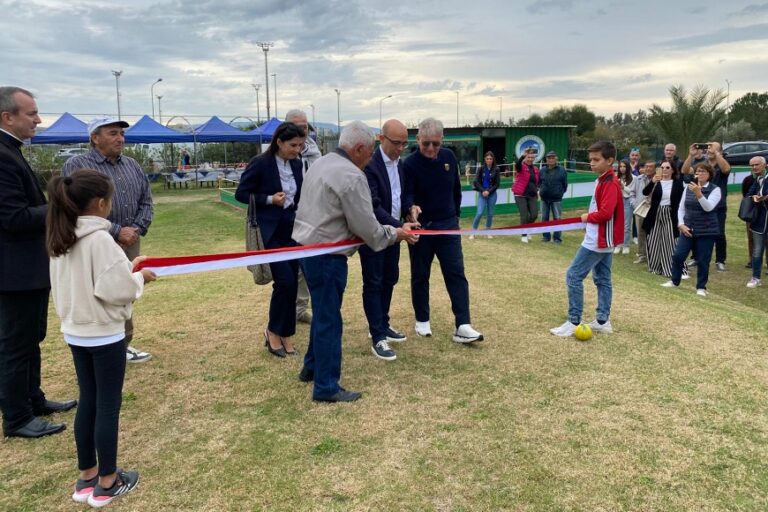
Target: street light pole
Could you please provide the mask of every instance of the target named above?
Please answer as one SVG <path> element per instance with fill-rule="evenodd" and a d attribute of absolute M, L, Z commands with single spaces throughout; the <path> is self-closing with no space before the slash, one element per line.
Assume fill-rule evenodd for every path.
<path fill-rule="evenodd" d="M 122 73 L 122 70 L 118 71 L 112 70 L 112 74 L 115 76 L 116 86 L 117 105 L 118 119 L 121 119 L 121 111 L 120 98 L 119 79 Z"/>
<path fill-rule="evenodd" d="M 269 82 L 268 59 L 268 54 L 269 48 L 274 46 L 274 42 L 256 42 L 257 46 L 261 47 L 264 53 L 265 65 L 265 84 L 266 98 L 267 120 L 271 119 L 270 107 L 269 90 Z"/>
<path fill-rule="evenodd" d="M 162 124 L 162 116 L 161 103 L 161 99 L 164 97 L 161 95 L 157 95 L 158 105 L 158 111 L 159 123 Z"/>
<path fill-rule="evenodd" d="M 499 100 L 499 115 L 500 125 L 504 126 L 503 125 L 503 120 L 502 109 L 503 99 L 500 95 Z"/>
<path fill-rule="evenodd" d="M 383 101 L 392 97 L 392 93 L 390 95 L 383 97 L 379 100 L 379 126 L 381 132 L 382 126 L 382 107 Z"/>
<path fill-rule="evenodd" d="M 154 119 L 155 115 L 154 104 L 154 96 L 153 89 L 155 85 L 163 80 L 162 78 L 158 78 L 154 83 L 152 83 L 150 90 L 151 92 L 150 97 L 152 105 L 152 118 Z"/>
<path fill-rule="evenodd" d="M 317 133 L 317 128 L 315 122 L 315 105 L 313 104 L 309 104 L 312 110 L 312 124 L 313 128 Z"/>
<path fill-rule="evenodd" d="M 340 126 L 340 97 L 341 91 L 338 89 L 334 89 L 337 95 L 337 127 L 339 138 L 340 136 L 341 129 Z"/>
<path fill-rule="evenodd" d="M 260 123 L 260 117 L 259 96 L 259 90 L 261 86 L 261 84 L 251 84 L 253 88 L 254 88 L 256 92 L 257 108 L 257 125 L 261 124 Z"/>
<path fill-rule="evenodd" d="M 276 73 L 273 73 L 272 75 L 274 82 L 274 97 L 275 113 L 275 117 L 278 117 L 277 98 L 277 90 Z"/>
<path fill-rule="evenodd" d="M 456 91 L 456 127 L 459 127 L 459 91 Z"/>

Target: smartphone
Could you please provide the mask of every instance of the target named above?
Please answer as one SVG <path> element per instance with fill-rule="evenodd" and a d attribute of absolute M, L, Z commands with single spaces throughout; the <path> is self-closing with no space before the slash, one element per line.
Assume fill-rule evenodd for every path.
<path fill-rule="evenodd" d="M 655 175 L 661 177 L 662 173 L 662 172 L 661 168 L 656 168 L 655 173 Z"/>
<path fill-rule="evenodd" d="M 706 150 L 709 148 L 709 144 L 705 143 L 695 143 L 694 145 L 695 149 Z"/>

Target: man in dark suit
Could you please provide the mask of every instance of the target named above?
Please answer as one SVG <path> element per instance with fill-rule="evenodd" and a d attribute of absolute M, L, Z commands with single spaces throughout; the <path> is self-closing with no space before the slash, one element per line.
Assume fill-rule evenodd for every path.
<path fill-rule="evenodd" d="M 45 243 L 45 220 L 47 208 L 42 188 L 20 149 L 24 140 L 32 137 L 40 120 L 36 103 L 31 93 L 18 87 L 0 87 L 0 407 L 3 417 L 3 432 L 7 436 L 36 438 L 60 432 L 66 428 L 64 424 L 51 423 L 37 417 L 71 409 L 77 405 L 75 401 L 59 402 L 47 401 L 41 387 L 41 357 L 39 345 L 46 336 L 49 292 L 49 264 Z"/>
<path fill-rule="evenodd" d="M 372 341 L 372 351 L 375 356 L 384 360 L 396 360 L 396 355 L 388 343 L 406 341 L 406 336 L 389 326 L 389 311 L 394 287 L 399 278 L 400 243 L 397 243 L 378 252 L 373 251 L 369 246 L 362 246 L 359 251 L 362 269 L 363 285 L 363 306 L 369 326 L 369 331 Z M 396 227 L 402 227 L 401 216 L 401 203 L 403 176 L 402 165 L 400 157 L 408 142 L 407 128 L 399 121 L 392 119 L 385 123 L 379 136 L 380 145 L 364 170 L 370 189 L 374 213 L 380 224 Z"/>

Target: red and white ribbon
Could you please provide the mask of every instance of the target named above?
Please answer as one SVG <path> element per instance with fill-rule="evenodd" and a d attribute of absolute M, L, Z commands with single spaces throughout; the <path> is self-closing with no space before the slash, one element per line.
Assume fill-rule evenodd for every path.
<path fill-rule="evenodd" d="M 158 277 L 243 267 L 260 264 L 285 261 L 341 252 L 363 244 L 359 238 L 345 241 L 257 251 L 174 257 L 156 258 L 147 258 L 138 266 L 137 270 L 145 268 L 153 271 Z M 479 230 L 414 230 L 413 233 L 423 236 L 451 234 L 464 236 L 477 235 L 511 236 L 559 231 L 566 231 L 583 229 L 587 225 L 578 218 L 574 218 L 502 228 Z"/>

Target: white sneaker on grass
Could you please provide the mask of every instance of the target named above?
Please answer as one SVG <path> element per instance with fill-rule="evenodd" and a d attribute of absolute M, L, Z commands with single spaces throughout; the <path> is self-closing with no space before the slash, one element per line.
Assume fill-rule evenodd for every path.
<path fill-rule="evenodd" d="M 660 285 L 663 287 L 668 288 L 675 288 L 679 286 L 675 284 L 674 285 L 673 281 L 669 280 L 668 281 Z"/>
<path fill-rule="evenodd" d="M 620 246 L 616 246 L 613 252 L 613 254 L 617 254 L 616 255 L 620 254 L 621 250 L 621 248 Z"/>
<path fill-rule="evenodd" d="M 621 254 L 624 255 L 628 255 L 629 253 L 629 248 L 630 247 L 626 246 L 622 248 Z"/>
<path fill-rule="evenodd" d="M 682 274 L 681 277 L 682 280 L 686 280 L 690 279 L 690 274 Z"/>
<path fill-rule="evenodd" d="M 416 321 L 415 324 L 415 331 L 418 336 L 425 337 L 432 337 L 432 332 L 431 327 L 429 321 L 422 322 Z"/>
<path fill-rule="evenodd" d="M 707 297 L 708 295 L 708 293 L 706 289 L 697 289 L 696 292 L 697 295 L 703 297 Z"/>
<path fill-rule="evenodd" d="M 453 342 L 468 344 L 477 341 L 483 341 L 483 335 L 479 332 L 474 329 L 470 324 L 462 324 L 457 328 L 453 337 Z"/>
<path fill-rule="evenodd" d="M 569 321 L 565 321 L 561 326 L 554 328 L 550 328 L 550 333 L 556 336 L 563 337 L 569 337 L 574 335 L 577 325 L 575 325 Z"/>
<path fill-rule="evenodd" d="M 474 235 L 470 235 L 468 238 L 470 239 L 468 240 L 474 240 L 475 238 L 475 236 Z"/>
<path fill-rule="evenodd" d="M 613 333 L 612 326 L 610 320 L 606 321 L 604 324 L 600 324 L 596 319 L 587 324 L 592 329 L 593 333 L 609 334 Z"/>
<path fill-rule="evenodd" d="M 526 243 L 530 242 L 526 234 L 521 237 L 521 242 Z"/>
<path fill-rule="evenodd" d="M 756 288 L 760 286 L 761 286 L 761 280 L 756 278 L 752 278 L 746 285 L 747 288 Z"/>

